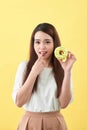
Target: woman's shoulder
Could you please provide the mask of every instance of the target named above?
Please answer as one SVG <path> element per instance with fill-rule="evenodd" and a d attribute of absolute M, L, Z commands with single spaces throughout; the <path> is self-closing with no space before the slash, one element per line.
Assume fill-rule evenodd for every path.
<path fill-rule="evenodd" d="M 23 61 L 19 63 L 19 66 L 27 66 L 28 62 L 29 61 Z"/>
<path fill-rule="evenodd" d="M 20 62 L 18 66 L 18 70 L 21 70 L 19 71 L 26 69 L 28 62 L 29 61 L 23 61 L 21 62 Z"/>

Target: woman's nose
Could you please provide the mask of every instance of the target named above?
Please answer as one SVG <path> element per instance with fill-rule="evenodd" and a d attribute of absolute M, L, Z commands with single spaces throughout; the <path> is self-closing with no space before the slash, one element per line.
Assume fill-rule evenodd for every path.
<path fill-rule="evenodd" d="M 41 43 L 40 46 L 41 49 L 44 49 L 45 47 L 44 43 Z"/>

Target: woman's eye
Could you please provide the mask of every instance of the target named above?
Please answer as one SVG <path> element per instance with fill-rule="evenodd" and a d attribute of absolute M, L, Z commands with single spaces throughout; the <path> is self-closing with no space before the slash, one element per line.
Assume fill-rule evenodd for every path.
<path fill-rule="evenodd" d="M 51 43 L 49 42 L 51 41 L 46 41 L 47 44 Z"/>
<path fill-rule="evenodd" d="M 36 44 L 40 44 L 40 42 L 38 41 L 33 42 Z"/>

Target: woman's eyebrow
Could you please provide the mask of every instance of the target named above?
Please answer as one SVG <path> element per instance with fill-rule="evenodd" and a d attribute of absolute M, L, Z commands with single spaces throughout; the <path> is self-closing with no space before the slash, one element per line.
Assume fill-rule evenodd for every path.
<path fill-rule="evenodd" d="M 53 41 L 51 39 L 47 38 L 45 39 L 42 40 L 44 41 Z M 41 39 L 34 39 L 34 41 L 41 41 Z"/>
<path fill-rule="evenodd" d="M 43 39 L 46 40 L 52 40 L 50 39 Z"/>
<path fill-rule="evenodd" d="M 52 41 L 52 39 L 44 39 L 44 41 Z"/>
<path fill-rule="evenodd" d="M 34 39 L 34 41 L 41 40 L 39 39 Z"/>

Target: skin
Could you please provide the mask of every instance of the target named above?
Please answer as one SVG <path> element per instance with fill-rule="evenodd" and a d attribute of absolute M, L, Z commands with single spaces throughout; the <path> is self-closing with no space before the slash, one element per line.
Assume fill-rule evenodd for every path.
<path fill-rule="evenodd" d="M 52 37 L 45 33 L 40 31 L 38 31 L 35 35 L 34 44 L 34 48 L 37 55 L 39 59 L 40 59 L 44 60 L 42 61 L 46 63 L 46 66 L 50 66 L 50 62 L 54 47 L 54 45 Z"/>
<path fill-rule="evenodd" d="M 63 80 L 61 93 L 59 97 L 59 100 L 61 107 L 62 108 L 68 107 L 67 106 L 69 103 L 71 99 L 72 95 L 71 89 L 69 88 L 71 88 L 70 85 L 71 75 L 71 71 L 72 67 L 76 60 L 75 56 L 70 52 L 67 53 L 69 53 L 66 61 L 64 62 L 63 63 L 60 59 L 59 61 L 61 65 L 64 70 L 64 79 Z"/>
<path fill-rule="evenodd" d="M 34 65 L 33 66 L 31 71 L 27 79 L 17 94 L 16 100 L 16 104 L 18 107 L 22 107 L 30 98 L 32 94 L 32 90 L 36 79 L 38 75 L 42 72 L 45 67 L 51 67 L 51 58 L 53 51 L 54 45 L 53 40 L 51 36 L 43 32 L 40 31 L 36 32 L 36 33 L 34 37 L 34 48 L 36 53 L 38 57 L 38 58 Z M 61 108 L 65 108 L 69 103 L 72 96 L 71 90 L 70 88 L 70 84 L 71 70 L 73 65 L 76 60 L 75 56 L 70 52 L 69 51 L 69 55 L 66 61 L 67 62 L 62 62 L 60 59 L 59 61 L 64 70 L 64 78 L 63 80 L 61 93 L 58 99 L 59 103 L 60 101 Z"/>

